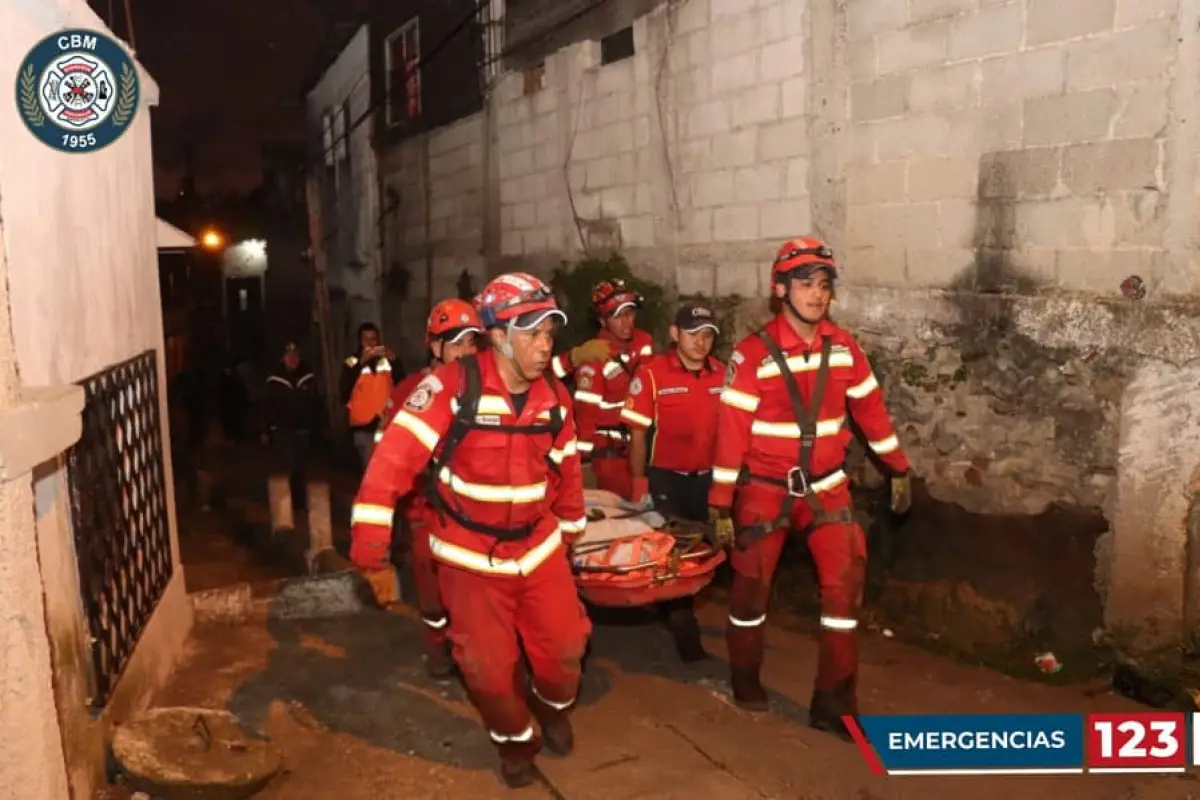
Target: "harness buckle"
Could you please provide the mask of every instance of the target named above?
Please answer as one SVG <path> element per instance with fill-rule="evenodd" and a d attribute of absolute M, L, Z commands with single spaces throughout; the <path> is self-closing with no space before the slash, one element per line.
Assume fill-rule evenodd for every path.
<path fill-rule="evenodd" d="M 809 495 L 812 491 L 808 476 L 803 468 L 798 465 L 789 469 L 785 481 L 788 494 L 793 497 L 800 498 Z"/>

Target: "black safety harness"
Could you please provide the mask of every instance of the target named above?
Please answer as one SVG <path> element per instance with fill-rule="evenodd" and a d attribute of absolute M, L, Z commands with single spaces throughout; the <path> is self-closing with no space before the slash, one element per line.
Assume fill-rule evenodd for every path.
<path fill-rule="evenodd" d="M 829 475 L 815 476 L 811 474 L 812 457 L 817 435 L 818 414 L 828 381 L 833 340 L 829 335 L 822 336 L 819 364 L 810 405 L 806 405 L 795 377 L 781 348 L 765 330 L 761 329 L 755 333 L 763 342 L 780 371 L 789 395 L 800 434 L 799 450 L 796 465 L 791 468 L 784 479 L 753 474 L 743 468 L 738 483 L 756 481 L 783 488 L 786 492 L 778 514 L 772 522 L 739 527 L 738 544 L 744 545 L 762 538 L 774 530 L 788 526 L 797 501 L 803 499 L 813 514 L 809 529 L 828 524 L 850 522 L 852 518 L 849 509 L 826 510 L 811 486 Z"/>
<path fill-rule="evenodd" d="M 457 361 L 463 367 L 464 385 L 458 397 L 459 407 L 451 426 L 443 439 L 440 451 L 431 459 L 427 469 L 427 493 L 430 504 L 443 520 L 447 517 L 466 530 L 492 537 L 499 541 L 514 541 L 526 538 L 532 534 L 538 524 L 537 520 L 526 525 L 514 528 L 499 527 L 473 521 L 467 515 L 456 498 L 450 503 L 437 487 L 442 469 L 449 466 L 457 448 L 470 433 L 477 430 L 500 433 L 528 435 L 549 434 L 552 442 L 556 439 L 564 424 L 561 404 L 557 404 L 549 411 L 550 421 L 545 424 L 523 425 L 494 425 L 482 424 L 477 421 L 477 414 L 482 393 L 482 380 L 478 362 L 475 356 L 464 356 Z M 557 379 L 548 371 L 544 376 L 557 398 Z M 547 461 L 552 471 L 559 474 L 559 465 L 547 455 Z"/>

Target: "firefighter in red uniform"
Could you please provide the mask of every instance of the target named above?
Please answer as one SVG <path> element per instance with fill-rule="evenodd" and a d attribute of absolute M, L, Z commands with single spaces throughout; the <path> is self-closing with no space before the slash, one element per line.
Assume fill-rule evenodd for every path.
<path fill-rule="evenodd" d="M 725 366 L 711 355 L 718 328 L 712 310 L 702 304 L 686 304 L 679 309 L 669 334 L 675 347 L 668 353 L 651 356 L 641 362 L 634 377 L 620 418 L 630 427 L 629 467 L 633 480 L 629 499 L 641 507 L 684 519 L 702 521 L 707 519 L 707 498 L 710 485 L 719 401 Z M 703 647 L 692 596 L 660 605 L 682 661 L 695 662 L 708 656 Z M 647 458 L 647 438 L 653 428 L 653 445 Z"/>
<path fill-rule="evenodd" d="M 447 629 L 448 620 L 441 601 L 433 562 L 429 547 L 429 535 L 438 525 L 437 515 L 429 506 L 426 488 L 419 483 L 404 505 L 403 515 L 410 548 L 413 576 L 427 647 L 425 661 L 427 670 L 433 678 L 447 678 L 453 673 L 454 665 L 448 650 Z M 406 377 L 393 391 L 375 439 L 376 447 L 404 401 L 435 366 L 456 362 L 458 358 L 476 353 L 476 335 L 483 333 L 482 324 L 473 305 L 460 299 L 448 299 L 433 307 L 427 323 L 426 342 L 432 357 L 432 365 Z M 372 539 L 364 535 L 353 541 L 352 561 L 377 564 L 379 551 L 390 549 L 390 536 L 385 539 Z M 395 577 L 389 566 L 385 575 L 367 574 L 368 581 L 374 586 L 391 584 Z M 367 533 L 380 534 L 380 530 L 368 527 Z"/>
<path fill-rule="evenodd" d="M 636 327 L 636 313 L 644 299 L 619 279 L 599 283 L 593 290 L 592 305 L 602 327 L 599 338 L 612 343 L 613 355 L 607 360 L 581 363 L 576 367 L 574 395 L 579 433 L 579 450 L 584 460 L 592 463 L 598 488 L 628 497 L 632 489 L 628 458 L 628 427 L 620 418 L 631 380 L 640 360 L 653 354 L 653 341 L 649 334 Z"/>
<path fill-rule="evenodd" d="M 443 601 L 449 614 L 453 653 L 471 698 L 500 753 L 502 778 L 513 788 L 529 785 L 539 778 L 534 759 L 543 742 L 551 753 L 566 755 L 573 747 L 573 733 L 565 712 L 576 701 L 584 649 L 592 628 L 578 596 L 566 551 L 586 526 L 581 469 L 569 393 L 548 371 L 555 329 L 565 319 L 548 288 L 534 276 L 513 273 L 493 280 L 476 301 L 490 346 L 477 355 L 434 369 L 405 400 L 373 456 L 354 504 L 352 538 L 386 538 L 397 499 L 410 492 L 423 470 L 430 477 L 430 503 L 441 519 L 429 539 Z M 524 644 L 533 680 L 527 688 L 520 679 L 520 643 Z M 541 737 L 534 732 L 533 717 L 540 723 Z"/>
<path fill-rule="evenodd" d="M 821 598 L 819 657 L 810 713 L 811 726 L 847 737 L 842 715 L 857 715 L 857 619 L 865 576 L 866 536 L 852 518 L 849 485 L 842 465 L 852 435 L 845 424 L 848 411 L 891 474 L 892 509 L 901 514 L 910 506 L 909 461 L 901 449 L 871 365 L 854 337 L 827 317 L 838 269 L 831 251 L 817 238 L 803 237 L 782 245 L 772 268 L 773 291 L 782 311 L 759 331 L 739 342 L 731 357 L 722 394 L 709 505 L 718 539 L 736 540 L 730 556 L 734 574 L 727 639 L 734 699 L 746 709 L 764 710 L 768 699 L 759 679 L 764 652 L 764 628 L 773 575 L 788 531 L 804 532 L 817 569 Z"/>

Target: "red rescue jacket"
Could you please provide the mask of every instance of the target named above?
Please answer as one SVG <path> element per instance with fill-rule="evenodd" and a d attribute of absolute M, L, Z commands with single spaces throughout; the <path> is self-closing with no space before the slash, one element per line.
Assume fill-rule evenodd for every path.
<path fill-rule="evenodd" d="M 676 352 L 672 351 L 642 361 L 630 386 L 621 419 L 634 429 L 654 429 L 653 447 L 650 456 L 650 466 L 680 472 L 698 472 L 711 470 L 715 445 L 720 395 L 726 366 L 711 356 L 700 371 L 692 372 L 683 365 Z"/>
<path fill-rule="evenodd" d="M 626 430 L 621 415 L 632 377 L 636 371 L 640 360 L 653 355 L 653 341 L 648 333 L 637 328 L 629 342 L 620 341 L 605 329 L 598 336 L 613 344 L 613 357 L 604 362 L 592 362 L 579 365 L 575 369 L 576 385 L 574 397 L 576 405 L 576 420 L 579 432 L 579 452 L 584 455 L 624 455 L 626 442 Z"/>
<path fill-rule="evenodd" d="M 894 471 L 906 472 L 910 464 L 898 441 L 879 386 L 864 352 L 850 332 L 827 320 L 820 322 L 814 343 L 805 343 L 781 314 L 766 324 L 763 330 L 773 338 L 785 356 L 806 403 L 811 400 L 821 355 L 821 336 L 832 337 L 829 374 L 817 417 L 817 438 L 813 449 L 809 480 L 818 495 L 841 488 L 848 479 L 842 468 L 852 434 L 845 424 L 848 412 L 863 432 L 872 450 Z M 742 473 L 781 481 L 798 462 L 800 435 L 794 408 L 780 369 L 759 336 L 752 334 L 741 341 L 733 352 L 720 398 L 712 485 L 708 501 L 713 507 L 731 507 L 735 488 Z"/>
<path fill-rule="evenodd" d="M 561 382 L 540 379 L 531 386 L 519 415 L 497 369 L 495 351 L 486 350 L 476 355 L 482 388 L 473 428 L 459 442 L 448 462 L 441 467 L 435 489 L 440 502 L 474 525 L 509 529 L 528 528 L 528 533 L 520 538 L 499 537 L 474 530 L 448 514 L 442 517 L 444 525 L 429 537 L 432 554 L 439 562 L 488 575 L 527 575 L 551 557 L 565 557 L 561 550 L 583 533 L 586 523 L 582 481 L 571 401 Z M 381 526 L 389 529 L 397 500 L 410 492 L 433 457 L 439 455 L 455 420 L 466 378 L 462 361 L 434 368 L 405 400 L 377 446 L 353 505 L 351 537 L 374 538 Z M 563 423 L 557 434 L 508 432 L 501 426 L 545 426 L 555 408 Z"/>

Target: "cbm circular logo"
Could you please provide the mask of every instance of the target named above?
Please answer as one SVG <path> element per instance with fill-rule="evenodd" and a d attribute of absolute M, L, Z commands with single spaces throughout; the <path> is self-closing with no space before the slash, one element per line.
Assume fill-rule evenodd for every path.
<path fill-rule="evenodd" d="M 47 145 L 64 152 L 81 153 L 99 150 L 114 142 L 129 128 L 139 105 L 140 86 L 136 66 L 118 43 L 101 33 L 83 29 L 70 29 L 47 37 L 34 46 L 22 63 L 16 80 L 16 96 L 18 111 L 29 131 Z"/>

